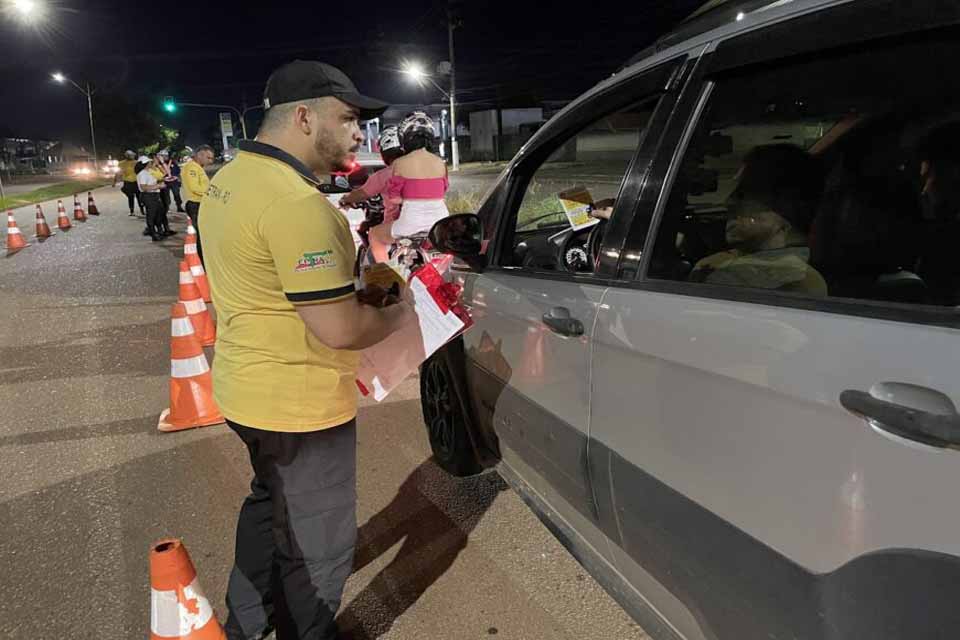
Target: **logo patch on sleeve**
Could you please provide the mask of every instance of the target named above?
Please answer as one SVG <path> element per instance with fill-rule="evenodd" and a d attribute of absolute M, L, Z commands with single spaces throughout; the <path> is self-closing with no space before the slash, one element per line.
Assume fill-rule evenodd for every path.
<path fill-rule="evenodd" d="M 315 270 L 332 268 L 337 265 L 333 251 L 328 250 L 313 252 L 305 252 L 298 260 L 294 270 L 296 272 L 302 272 Z"/>

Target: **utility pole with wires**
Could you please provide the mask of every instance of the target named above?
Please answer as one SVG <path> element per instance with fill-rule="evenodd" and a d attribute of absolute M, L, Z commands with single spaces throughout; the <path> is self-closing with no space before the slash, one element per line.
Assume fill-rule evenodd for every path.
<path fill-rule="evenodd" d="M 457 10 L 459 2 L 455 0 L 449 0 L 447 7 L 448 39 L 450 72 L 450 89 L 449 93 L 450 115 L 451 154 L 453 171 L 458 171 L 460 167 L 460 161 L 457 134 L 455 103 L 456 85 L 456 72 L 454 42 L 454 31 L 460 24 L 459 17 Z"/>

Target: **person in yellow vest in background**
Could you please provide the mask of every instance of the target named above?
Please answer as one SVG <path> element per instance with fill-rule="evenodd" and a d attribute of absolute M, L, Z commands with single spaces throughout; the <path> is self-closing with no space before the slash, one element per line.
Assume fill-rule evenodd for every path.
<path fill-rule="evenodd" d="M 186 211 L 196 232 L 197 242 L 197 252 L 202 264 L 203 256 L 198 220 L 201 201 L 206 192 L 209 185 L 209 179 L 204 169 L 214 161 L 214 150 L 208 145 L 200 145 L 193 154 L 191 159 L 181 167 L 181 179 L 183 186 L 184 197 L 186 201 Z"/>
<path fill-rule="evenodd" d="M 125 159 L 119 162 L 118 165 L 123 184 L 121 190 L 127 197 L 129 208 L 129 215 L 134 217 L 134 202 L 136 201 L 140 211 L 140 215 L 145 215 L 145 208 L 140 197 L 140 192 L 137 183 L 137 157 L 135 152 L 128 149 L 125 153 Z"/>

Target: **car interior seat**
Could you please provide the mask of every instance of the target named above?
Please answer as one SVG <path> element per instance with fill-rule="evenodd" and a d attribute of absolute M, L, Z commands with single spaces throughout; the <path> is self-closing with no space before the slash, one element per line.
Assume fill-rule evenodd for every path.
<path fill-rule="evenodd" d="M 831 172 L 811 231 L 811 264 L 825 277 L 831 296 L 884 300 L 896 302 L 917 302 L 925 297 L 926 285 L 913 271 L 917 258 L 917 242 L 915 236 L 918 231 L 919 209 L 913 187 L 898 168 L 888 169 L 890 164 L 875 163 L 857 163 L 857 173 L 848 170 L 849 164 L 839 163 Z M 869 154 L 870 160 L 876 160 L 881 154 Z M 890 159 L 889 155 L 883 154 L 883 160 Z"/>

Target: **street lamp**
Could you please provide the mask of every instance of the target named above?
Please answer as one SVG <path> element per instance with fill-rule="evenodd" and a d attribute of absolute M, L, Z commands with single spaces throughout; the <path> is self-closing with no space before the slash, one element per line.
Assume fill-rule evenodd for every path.
<path fill-rule="evenodd" d="M 15 16 L 23 22 L 28 24 L 34 22 L 39 19 L 43 11 L 43 6 L 35 0 L 12 0 L 9 5 Z"/>
<path fill-rule="evenodd" d="M 95 136 L 92 97 L 95 92 L 89 83 L 85 83 L 85 86 L 81 86 L 60 72 L 55 72 L 51 74 L 51 78 L 58 83 L 63 84 L 68 82 L 87 97 L 89 121 L 94 160 L 94 172 L 99 172 L 99 167 Z M 22 0 L 28 2 L 31 0 Z"/>
<path fill-rule="evenodd" d="M 421 85 L 424 79 L 428 78 L 427 74 L 419 63 L 413 62 L 408 62 L 404 67 L 403 72 L 407 74 L 409 77 Z"/>
<path fill-rule="evenodd" d="M 424 71 L 423 67 L 419 63 L 410 61 L 404 64 L 401 71 L 420 86 L 426 81 L 433 85 L 449 102 L 450 116 L 450 130 L 451 146 L 452 168 L 455 172 L 459 170 L 459 155 L 456 134 L 455 101 L 455 89 L 453 73 L 451 69 L 451 88 L 449 92 L 445 90 L 434 80 L 432 76 Z"/>

